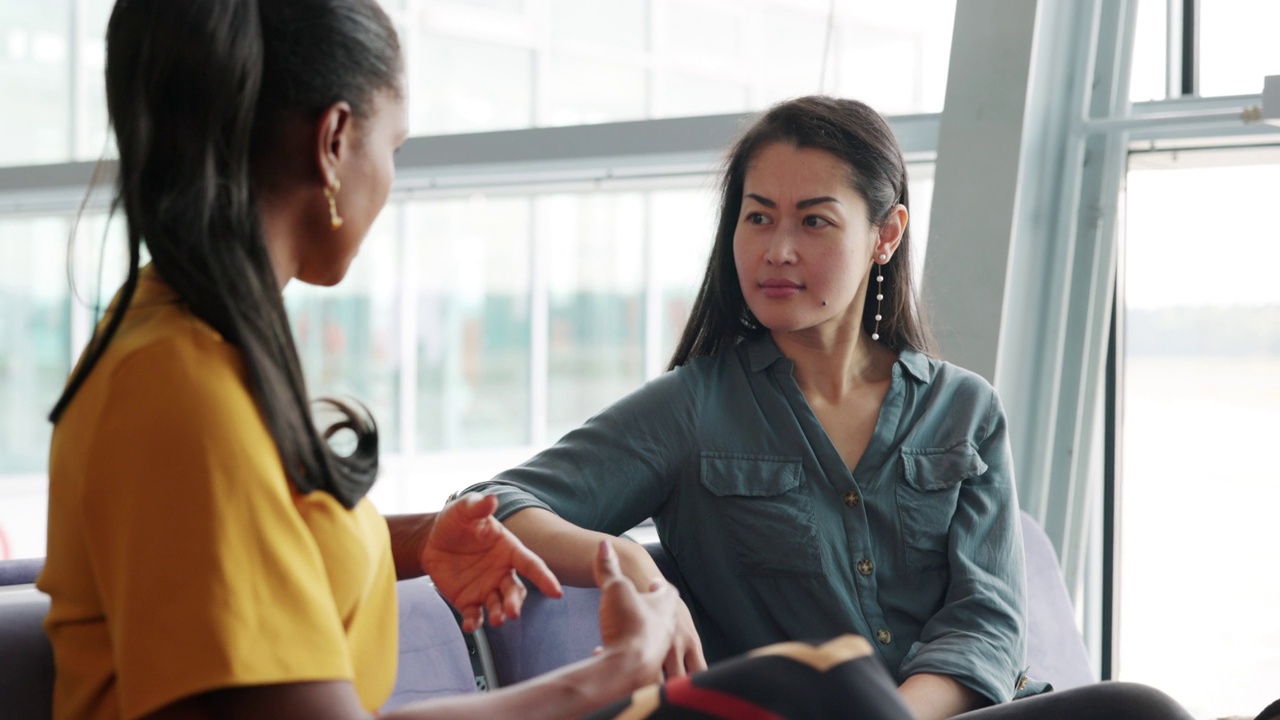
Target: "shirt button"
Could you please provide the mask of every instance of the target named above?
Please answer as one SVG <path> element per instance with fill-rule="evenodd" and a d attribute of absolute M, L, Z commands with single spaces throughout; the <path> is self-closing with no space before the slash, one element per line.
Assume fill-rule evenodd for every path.
<path fill-rule="evenodd" d="M 868 558 L 864 558 L 859 560 L 856 566 L 857 571 L 864 576 L 869 576 L 872 574 L 874 567 L 873 563 Z"/>
<path fill-rule="evenodd" d="M 880 628 L 876 634 L 876 639 L 882 644 L 886 645 L 890 643 L 892 639 L 890 631 L 885 628 Z"/>
<path fill-rule="evenodd" d="M 860 495 L 855 491 L 849 491 L 844 496 L 843 500 L 847 507 L 852 508 L 858 505 L 860 501 Z"/>

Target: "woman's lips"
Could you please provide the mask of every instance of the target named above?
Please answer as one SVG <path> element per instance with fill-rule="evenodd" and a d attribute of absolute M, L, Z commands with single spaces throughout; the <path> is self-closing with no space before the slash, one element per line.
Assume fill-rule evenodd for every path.
<path fill-rule="evenodd" d="M 805 287 L 801 284 L 793 281 L 780 279 L 772 279 L 761 282 L 759 285 L 762 291 L 767 297 L 774 298 L 783 298 L 790 297 L 799 293 Z"/>

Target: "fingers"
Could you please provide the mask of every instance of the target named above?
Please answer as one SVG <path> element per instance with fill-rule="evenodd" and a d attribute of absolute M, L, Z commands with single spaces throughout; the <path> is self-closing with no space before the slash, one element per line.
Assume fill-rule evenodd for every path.
<path fill-rule="evenodd" d="M 684 664 L 685 656 L 682 648 L 677 645 L 673 644 L 669 650 L 663 664 L 663 673 L 666 678 L 675 678 L 687 675 Z"/>
<path fill-rule="evenodd" d="M 597 586 L 603 589 L 608 582 L 624 579 L 616 553 L 610 542 L 606 540 L 602 540 L 599 545 L 593 568 L 593 572 Z"/>
<path fill-rule="evenodd" d="M 487 539 L 493 532 L 502 530 L 502 525 L 491 516 L 498 506 L 497 496 L 489 495 L 471 494 L 464 495 L 448 505 L 440 520 L 447 528 L 449 533 L 465 532 L 479 539 Z"/>
<path fill-rule="evenodd" d="M 700 672 L 708 668 L 700 643 L 692 643 L 685 651 L 684 666 L 690 672 Z"/>
<path fill-rule="evenodd" d="M 505 620 L 502 598 L 498 591 L 494 590 L 489 593 L 484 604 L 489 617 L 489 625 L 496 627 L 502 625 Z"/>
<path fill-rule="evenodd" d="M 483 622 L 483 611 L 481 607 L 477 605 L 473 605 L 461 610 L 460 613 L 462 617 L 462 630 L 465 632 L 473 632 L 481 626 Z"/>
<path fill-rule="evenodd" d="M 533 583 L 542 593 L 551 597 L 558 598 L 563 595 L 563 590 L 559 581 L 542 559 L 526 547 L 520 545 L 519 549 L 513 554 L 512 563 L 515 570 Z M 520 543 L 513 535 L 511 539 L 516 543 Z"/>
<path fill-rule="evenodd" d="M 496 496 L 490 495 L 482 495 L 474 493 L 468 493 L 455 500 L 454 504 L 457 505 L 463 521 L 471 521 L 480 520 L 491 515 L 496 510 L 498 503 Z"/>
<path fill-rule="evenodd" d="M 677 601 L 676 613 L 677 617 L 677 624 L 676 633 L 683 648 L 683 664 L 687 672 L 697 672 L 707 669 L 707 664 L 703 652 L 700 638 L 698 634 L 690 612 L 683 602 Z"/>
<path fill-rule="evenodd" d="M 502 597 L 502 605 L 505 615 L 512 618 L 519 618 L 520 611 L 528 592 L 525 586 L 520 580 L 513 569 L 501 580 L 499 589 Z"/>

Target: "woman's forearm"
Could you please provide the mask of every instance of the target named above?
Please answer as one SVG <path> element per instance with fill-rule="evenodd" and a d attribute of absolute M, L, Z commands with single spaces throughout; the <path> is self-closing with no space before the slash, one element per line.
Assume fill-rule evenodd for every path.
<path fill-rule="evenodd" d="M 898 689 L 903 700 L 917 720 L 940 720 L 981 707 L 987 703 L 986 699 L 950 676 L 938 674 L 921 673 L 908 677 Z"/>
<path fill-rule="evenodd" d="M 622 698 L 651 680 L 652 671 L 644 667 L 637 650 L 631 647 L 611 647 L 592 657 L 515 685 L 483 693 L 451 696 L 418 703 L 384 713 L 379 717 L 385 720 L 408 720 L 427 717 L 445 720 L 482 720 L 517 717 L 528 720 L 557 720 L 578 717 Z"/>
<path fill-rule="evenodd" d="M 495 718 L 526 718 L 532 720 L 556 720 L 574 718 L 622 698 L 635 689 L 648 683 L 655 671 L 637 642 L 611 647 L 592 657 L 513 686 L 488 692 L 447 696 L 403 706 L 379 715 L 379 719 L 488 720 Z M 227 688 L 191 696 L 149 714 L 146 720 L 189 720 L 215 718 L 233 718 L 240 720 L 369 720 L 369 714 L 361 709 L 359 699 L 350 681 L 318 681 Z"/>
<path fill-rule="evenodd" d="M 553 573 L 565 584 L 580 587 L 592 587 L 596 584 L 593 575 L 594 559 L 601 540 L 608 540 L 617 553 L 622 571 L 641 592 L 647 591 L 653 579 L 663 577 L 659 569 L 643 546 L 627 540 L 581 528 L 544 509 L 538 508 L 525 508 L 508 517 L 503 523 L 528 548 L 545 560 Z"/>

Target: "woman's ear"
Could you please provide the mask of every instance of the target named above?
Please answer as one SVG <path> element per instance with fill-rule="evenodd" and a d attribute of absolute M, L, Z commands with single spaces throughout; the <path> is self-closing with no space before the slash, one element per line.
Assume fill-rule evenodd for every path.
<path fill-rule="evenodd" d="M 353 136 L 353 110 L 347 101 L 339 101 L 328 107 L 322 114 L 316 126 L 316 166 L 323 184 L 329 188 L 337 183 L 340 174 L 340 170 L 350 153 Z"/>
<path fill-rule="evenodd" d="M 901 204 L 896 204 L 888 213 L 885 220 L 879 227 L 877 244 L 874 249 L 874 260 L 882 264 L 895 253 L 905 233 L 909 219 L 907 208 Z"/>

